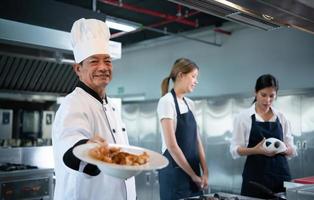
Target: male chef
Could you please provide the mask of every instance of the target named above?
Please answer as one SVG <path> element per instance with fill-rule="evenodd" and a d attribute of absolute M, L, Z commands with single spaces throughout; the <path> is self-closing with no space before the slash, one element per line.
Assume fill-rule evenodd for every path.
<path fill-rule="evenodd" d="M 52 134 L 53 148 L 55 164 L 56 183 L 54 196 L 54 200 L 135 200 L 136 198 L 134 178 L 124 180 L 109 176 L 100 171 L 98 167 L 80 160 L 74 156 L 72 151 L 77 145 L 93 142 L 102 144 L 106 142 L 111 143 L 124 144 L 128 144 L 128 139 L 126 130 L 118 110 L 112 101 L 106 94 L 106 89 L 112 78 L 112 61 L 108 50 L 110 34 L 109 29 L 105 22 L 94 19 L 86 19 L 82 18 L 74 22 L 71 31 L 71 40 L 75 61 L 73 68 L 79 79 L 79 81 L 75 89 L 65 97 L 56 114 L 55 120 L 53 124 Z"/>

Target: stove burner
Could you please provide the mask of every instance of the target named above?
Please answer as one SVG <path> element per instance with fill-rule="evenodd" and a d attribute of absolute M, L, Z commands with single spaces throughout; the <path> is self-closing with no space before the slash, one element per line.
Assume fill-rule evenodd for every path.
<path fill-rule="evenodd" d="M 38 169 L 38 167 L 29 165 L 22 164 L 10 163 L 1 163 L 0 166 L 0 171 L 12 171 L 21 170 L 34 169 Z"/>
<path fill-rule="evenodd" d="M 195 197 L 190 197 L 184 200 L 241 200 L 236 196 L 231 196 L 225 197 L 227 196 L 220 195 L 216 193 L 212 196 L 203 195 Z"/>

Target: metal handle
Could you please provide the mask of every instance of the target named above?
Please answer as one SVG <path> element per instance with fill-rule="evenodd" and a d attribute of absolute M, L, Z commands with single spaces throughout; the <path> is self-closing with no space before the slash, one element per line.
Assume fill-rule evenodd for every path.
<path fill-rule="evenodd" d="M 155 179 L 155 183 L 153 184 L 159 184 L 159 182 L 158 171 L 154 171 L 153 174 L 154 172 Z"/>
<path fill-rule="evenodd" d="M 299 149 L 299 151 L 302 147 L 301 142 L 299 139 L 296 143 L 297 149 Z"/>
<path fill-rule="evenodd" d="M 150 185 L 150 179 L 151 173 L 149 172 L 147 172 L 145 173 L 146 177 L 146 185 Z"/>
<path fill-rule="evenodd" d="M 304 140 L 302 142 L 302 149 L 305 149 L 303 150 L 307 149 L 307 142 L 308 141 Z"/>

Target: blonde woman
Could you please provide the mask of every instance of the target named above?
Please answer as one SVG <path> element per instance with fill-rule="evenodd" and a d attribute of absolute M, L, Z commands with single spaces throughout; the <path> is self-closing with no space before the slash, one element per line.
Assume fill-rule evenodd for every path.
<path fill-rule="evenodd" d="M 161 200 L 170 200 L 179 199 L 202 194 L 202 190 L 208 187 L 208 170 L 206 162 L 204 149 L 198 132 L 197 125 L 194 115 L 194 101 L 184 96 L 193 91 L 197 83 L 199 68 L 195 63 L 185 58 L 181 58 L 176 60 L 172 68 L 170 75 L 162 81 L 162 96 L 159 101 L 157 110 L 162 129 L 162 149 L 163 155 L 167 157 L 169 161 L 169 166 L 159 171 L 160 193 Z M 168 91 L 170 78 L 173 82 L 173 88 L 169 93 Z"/>

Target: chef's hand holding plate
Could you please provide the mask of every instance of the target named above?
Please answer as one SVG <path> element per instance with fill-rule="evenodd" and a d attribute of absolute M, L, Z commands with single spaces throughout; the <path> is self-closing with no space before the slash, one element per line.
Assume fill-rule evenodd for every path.
<path fill-rule="evenodd" d="M 95 134 L 95 136 L 93 138 L 89 139 L 87 143 L 96 143 L 102 146 L 103 146 L 107 147 L 108 145 L 107 141 L 98 134 Z"/>

